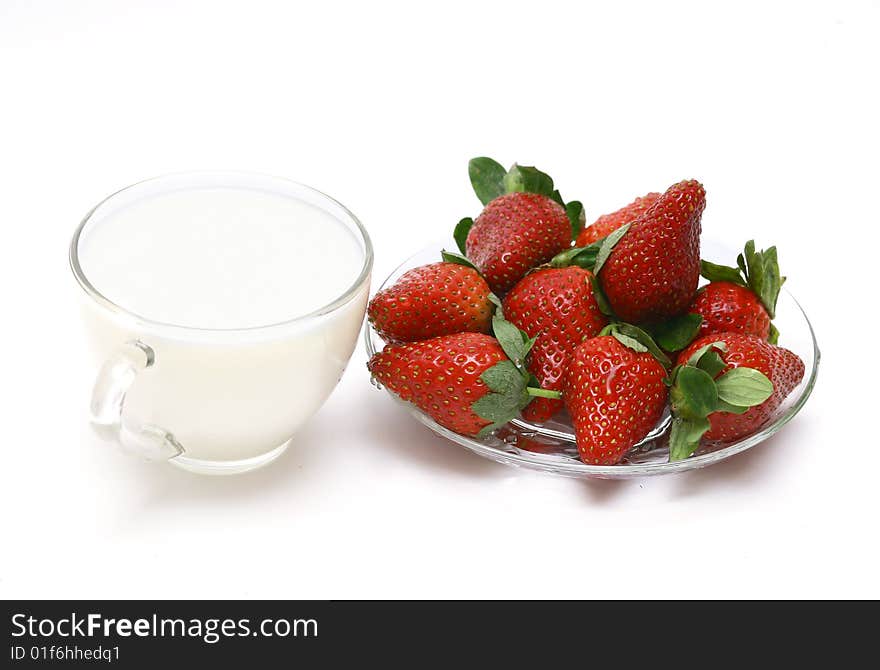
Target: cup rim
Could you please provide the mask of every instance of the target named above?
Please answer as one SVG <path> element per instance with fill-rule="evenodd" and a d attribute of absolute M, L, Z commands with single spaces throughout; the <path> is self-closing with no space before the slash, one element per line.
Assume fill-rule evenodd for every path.
<path fill-rule="evenodd" d="M 370 236 L 361 221 L 346 207 L 336 199 L 319 190 L 300 182 L 283 177 L 257 172 L 234 170 L 194 170 L 167 173 L 138 181 L 115 191 L 97 203 L 82 219 L 74 232 L 69 248 L 69 265 L 78 283 L 88 297 L 115 314 L 152 328 L 183 333 L 225 334 L 261 332 L 278 329 L 301 323 L 332 312 L 350 301 L 368 279 L 372 271 L 374 253 Z M 349 287 L 332 301 L 310 312 L 277 322 L 261 325 L 230 328 L 209 328 L 172 323 L 149 318 L 124 307 L 109 299 L 90 282 L 79 260 L 79 244 L 82 233 L 97 211 L 104 205 L 126 191 L 149 183 L 176 177 L 201 177 L 237 179 L 258 179 L 275 182 L 279 182 L 311 192 L 320 199 L 339 208 L 354 226 L 360 235 L 364 246 L 364 258 L 360 273 Z"/>

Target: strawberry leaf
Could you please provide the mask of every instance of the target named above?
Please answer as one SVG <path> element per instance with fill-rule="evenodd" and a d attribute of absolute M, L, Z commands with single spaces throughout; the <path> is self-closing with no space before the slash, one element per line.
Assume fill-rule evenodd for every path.
<path fill-rule="evenodd" d="M 764 374 L 757 370 L 746 367 L 739 367 L 730 370 L 719 378 L 715 383 L 717 388 L 717 396 L 726 403 L 741 407 L 749 407 L 759 405 L 768 399 L 773 393 L 773 384 Z"/>
<path fill-rule="evenodd" d="M 725 342 L 721 341 L 717 341 L 705 345 L 696 350 L 690 357 L 687 362 L 687 365 L 693 366 L 697 366 L 704 354 L 712 349 L 716 349 L 722 352 L 726 352 L 728 348 Z"/>
<path fill-rule="evenodd" d="M 501 301 L 496 294 L 490 292 L 488 296 L 489 301 L 495 306 L 494 316 L 497 316 L 503 318 L 503 306 Z"/>
<path fill-rule="evenodd" d="M 455 253 L 442 250 L 441 255 L 442 260 L 446 262 L 462 265 L 473 269 L 479 272 L 479 271 L 476 267 L 470 260 L 463 256 Z"/>
<path fill-rule="evenodd" d="M 610 317 L 614 316 L 613 311 L 607 298 L 595 274 L 591 274 L 590 278 L 591 286 L 593 293 L 600 311 L 605 315 Z"/>
<path fill-rule="evenodd" d="M 483 206 L 504 194 L 517 192 L 534 193 L 548 197 L 564 208 L 572 229 L 572 239 L 576 238 L 585 223 L 583 207 L 579 200 L 566 204 L 559 191 L 555 189 L 553 179 L 547 174 L 532 166 L 522 166 L 514 163 L 510 170 L 506 170 L 496 161 L 487 157 L 478 157 L 469 160 L 468 171 L 472 186 Z M 455 239 L 462 253 L 466 253 L 464 244 L 468 233 L 473 222 L 469 219 L 462 219 L 455 230 Z"/>
<path fill-rule="evenodd" d="M 576 239 L 585 224 L 585 214 L 583 206 L 580 201 L 574 200 L 566 204 L 562 204 L 565 208 L 567 216 L 570 222 L 572 230 L 572 240 Z"/>
<path fill-rule="evenodd" d="M 762 259 L 764 264 L 765 284 L 758 293 L 771 318 L 775 318 L 775 311 L 779 293 L 787 277 L 781 276 L 778 263 L 777 249 L 774 245 L 762 253 Z"/>
<path fill-rule="evenodd" d="M 768 342 L 774 345 L 778 344 L 780 334 L 778 329 L 776 328 L 775 324 L 771 323 L 770 330 L 768 338 Z"/>
<path fill-rule="evenodd" d="M 739 254 L 737 257 L 737 265 L 740 271 L 744 277 L 748 278 L 748 273 L 746 263 L 743 254 Z"/>
<path fill-rule="evenodd" d="M 466 241 L 471 228 L 474 222 L 473 219 L 469 217 L 465 217 L 459 221 L 454 230 L 453 236 L 458 248 L 463 255 L 466 255 Z"/>
<path fill-rule="evenodd" d="M 469 161 L 468 168 L 469 177 L 473 188 L 479 200 L 485 205 L 506 192 L 503 182 L 507 172 L 501 164 L 488 157 L 477 157 Z"/>
<path fill-rule="evenodd" d="M 716 264 L 701 259 L 701 269 L 700 273 L 703 277 L 711 282 L 721 281 L 734 283 L 742 286 L 746 286 L 746 282 L 743 277 L 741 271 L 737 268 Z"/>
<path fill-rule="evenodd" d="M 517 192 L 533 193 L 551 197 L 554 192 L 554 187 L 552 177 L 532 166 L 521 166 L 514 164 L 504 177 L 503 182 L 504 192 L 508 193 Z"/>
<path fill-rule="evenodd" d="M 745 259 L 748 275 L 748 284 L 751 289 L 759 298 L 771 318 L 775 318 L 775 311 L 779 293 L 785 280 L 780 274 L 776 247 L 774 246 L 766 250 L 756 251 L 754 241 L 750 240 L 745 246 Z"/>
<path fill-rule="evenodd" d="M 550 262 L 551 267 L 558 268 L 573 266 L 581 267 L 588 270 L 593 271 L 598 253 L 605 238 L 602 239 L 583 247 L 574 247 L 563 251 L 557 254 Z"/>
<path fill-rule="evenodd" d="M 615 333 L 621 334 L 632 340 L 635 340 L 640 346 L 640 348 L 628 347 L 638 352 L 647 351 L 667 369 L 672 366 L 672 362 L 660 348 L 649 334 L 640 328 L 628 323 L 619 322 L 610 324 L 603 329 L 600 334 L 610 334 L 616 337 Z M 617 338 L 624 346 L 629 346 L 627 343 Z"/>
<path fill-rule="evenodd" d="M 644 353 L 648 352 L 648 348 L 642 344 L 637 340 L 622 333 L 617 330 L 612 330 L 610 334 L 622 344 L 628 348 L 639 353 Z"/>
<path fill-rule="evenodd" d="M 481 430 L 478 436 L 484 437 L 494 430 L 504 425 L 517 416 L 520 412 L 531 400 L 531 396 L 527 393 L 526 388 L 528 377 L 521 372 L 513 362 L 506 360 L 500 362 L 482 373 L 481 380 L 489 387 L 490 392 L 473 403 L 471 409 L 480 417 L 493 423 Z"/>
<path fill-rule="evenodd" d="M 720 372 L 726 368 L 726 364 L 714 349 L 709 349 L 701 356 L 697 362 L 696 367 L 704 371 L 714 379 Z"/>
<path fill-rule="evenodd" d="M 687 364 L 676 366 L 669 377 L 671 387 L 669 393 L 673 421 L 670 436 L 670 461 L 685 459 L 696 451 L 703 435 L 710 427 L 708 416 L 714 412 L 744 413 L 751 407 L 760 404 L 772 395 L 773 386 L 769 379 L 759 371 L 744 367 L 731 369 L 716 380 L 712 378 L 727 366 L 717 351 L 727 351 L 727 345 L 719 341 L 702 346 L 689 358 Z"/>
<path fill-rule="evenodd" d="M 704 419 L 717 408 L 718 392 L 715 383 L 708 373 L 698 368 L 689 366 L 683 366 L 678 370 L 674 384 L 670 390 L 670 400 L 673 416 L 690 421 Z"/>
<path fill-rule="evenodd" d="M 683 460 L 689 457 L 699 448 L 700 440 L 710 426 L 708 419 L 704 418 L 692 420 L 687 420 L 677 417 L 672 422 L 670 435 L 669 458 L 670 462 Z"/>
<path fill-rule="evenodd" d="M 673 386 L 677 377 L 679 370 L 685 366 L 678 364 L 672 368 L 668 375 L 663 381 L 666 386 L 669 387 Z"/>
<path fill-rule="evenodd" d="M 610 255 L 614 247 L 627 232 L 632 224 L 629 223 L 622 226 L 607 236 L 603 241 L 598 253 L 593 270 L 594 274 L 598 274 L 604 264 Z"/>
<path fill-rule="evenodd" d="M 725 281 L 748 287 L 760 300 L 771 319 L 775 317 L 775 311 L 779 293 L 786 278 L 780 275 L 777 253 L 777 248 L 773 246 L 765 250 L 757 251 L 754 240 L 750 240 L 745 244 L 744 252 L 737 257 L 737 268 L 701 261 L 701 275 L 710 281 Z"/>
<path fill-rule="evenodd" d="M 524 369 L 525 358 L 533 345 L 535 340 L 529 338 L 523 331 L 496 313 L 492 320 L 493 330 L 495 337 L 508 357 L 520 370 Z"/>
<path fill-rule="evenodd" d="M 763 263 L 759 261 L 755 249 L 755 244 L 753 240 L 750 240 L 746 243 L 743 255 L 745 259 L 746 267 L 746 276 L 749 286 L 761 286 L 763 282 L 764 267 Z"/>
<path fill-rule="evenodd" d="M 719 399 L 716 411 L 720 411 L 725 412 L 736 414 L 742 414 L 748 411 L 749 407 L 739 406 L 730 404 L 723 400 Z"/>
<path fill-rule="evenodd" d="M 483 372 L 480 378 L 493 392 L 502 394 L 509 393 L 512 389 L 523 388 L 524 390 L 525 384 L 521 378 L 522 376 L 514 363 L 508 360 L 504 360 Z"/>
<path fill-rule="evenodd" d="M 700 314 L 686 313 L 660 324 L 653 329 L 653 335 L 655 340 L 664 350 L 672 352 L 679 351 L 685 348 L 693 341 L 700 329 L 703 319 Z"/>

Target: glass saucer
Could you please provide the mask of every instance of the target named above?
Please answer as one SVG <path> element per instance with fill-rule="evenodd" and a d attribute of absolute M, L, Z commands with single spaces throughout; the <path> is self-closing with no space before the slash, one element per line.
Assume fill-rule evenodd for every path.
<path fill-rule="evenodd" d="M 457 434 L 441 426 L 411 403 L 402 401 L 389 392 L 390 396 L 415 418 L 437 434 L 482 456 L 507 465 L 532 469 L 569 477 L 615 479 L 635 478 L 687 471 L 714 464 L 757 445 L 775 433 L 796 415 L 808 399 L 816 382 L 820 353 L 811 324 L 801 306 L 787 290 L 783 289 L 779 297 L 775 323 L 781 334 L 779 344 L 799 355 L 807 367 L 804 378 L 777 410 L 772 419 L 757 432 L 736 442 L 722 445 L 704 445 L 690 458 L 674 462 L 668 462 L 668 428 L 670 419 L 667 413 L 650 434 L 627 454 L 620 464 L 609 466 L 588 465 L 579 460 L 572 427 L 567 415 L 563 412 L 544 424 L 533 424 L 517 419 L 483 439 Z M 394 283 L 403 273 L 412 268 L 440 260 L 441 246 L 433 245 L 410 257 L 386 278 L 379 290 Z M 365 343 L 368 357 L 384 348 L 384 343 L 368 322 L 365 328 Z M 728 258 L 730 252 L 706 254 L 707 258 Z M 719 246 L 703 241 L 703 248 L 713 249 Z"/>

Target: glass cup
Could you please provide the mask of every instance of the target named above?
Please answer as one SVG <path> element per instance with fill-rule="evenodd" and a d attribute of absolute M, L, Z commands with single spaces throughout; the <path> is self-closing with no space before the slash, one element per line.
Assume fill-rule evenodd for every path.
<path fill-rule="evenodd" d="M 374 253 L 367 232 L 355 216 L 337 201 L 307 186 L 279 178 L 244 173 L 202 172 L 170 175 L 141 182 L 109 196 L 88 213 L 75 232 L 70 247 L 70 265 L 81 290 L 82 313 L 90 346 L 97 360 L 98 371 L 91 402 L 91 420 L 98 432 L 148 460 L 165 460 L 181 468 L 204 474 L 229 474 L 243 472 L 267 464 L 283 452 L 296 432 L 320 407 L 337 384 L 351 356 L 365 314 Z M 203 328 L 151 319 L 149 314 L 138 314 L 108 299 L 113 287 L 90 281 L 90 267 L 82 252 L 96 226 L 113 226 L 124 208 L 154 197 L 200 189 L 217 190 L 242 189 L 290 199 L 314 207 L 343 225 L 358 242 L 360 270 L 352 284 L 332 301 L 306 314 L 291 314 L 280 322 L 239 328 Z M 162 273 L 165 258 L 155 258 L 155 273 Z M 299 225 L 292 216 L 290 226 Z"/>

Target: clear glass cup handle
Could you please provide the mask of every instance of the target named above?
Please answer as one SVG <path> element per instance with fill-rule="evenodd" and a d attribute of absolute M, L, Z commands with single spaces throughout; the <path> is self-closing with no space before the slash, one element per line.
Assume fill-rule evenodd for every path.
<path fill-rule="evenodd" d="M 126 395 L 141 371 L 154 365 L 156 361 L 155 351 L 143 342 L 136 340 L 124 344 L 119 351 L 105 362 L 98 374 L 93 391 L 90 410 L 92 423 L 102 435 L 116 441 L 125 449 L 149 460 L 168 460 L 184 454 L 184 448 L 169 431 L 154 425 L 135 422 L 127 419 L 124 410 Z"/>

